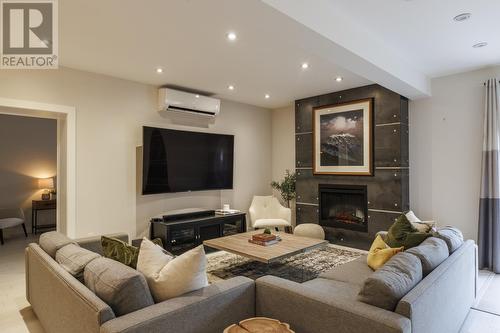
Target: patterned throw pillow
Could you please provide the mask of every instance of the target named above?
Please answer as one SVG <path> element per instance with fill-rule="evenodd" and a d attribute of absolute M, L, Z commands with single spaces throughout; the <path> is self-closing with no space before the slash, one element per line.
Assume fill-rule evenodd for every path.
<path fill-rule="evenodd" d="M 101 243 L 103 250 L 104 257 L 115 260 L 135 269 L 136 269 L 139 252 L 139 248 L 131 245 L 119 239 L 102 236 L 101 239 Z M 152 240 L 153 243 L 163 248 L 162 240 L 159 238 Z"/>
<path fill-rule="evenodd" d="M 395 248 L 403 246 L 406 250 L 407 249 L 417 246 L 421 243 L 427 238 L 432 236 L 430 233 L 417 231 L 408 220 L 405 215 L 400 215 L 397 219 L 395 223 L 391 226 L 389 230 L 386 238 L 386 242 L 391 248 Z"/>
<path fill-rule="evenodd" d="M 380 235 L 377 236 L 372 244 L 367 257 L 367 262 L 368 266 L 374 270 L 376 270 L 383 266 L 389 259 L 397 253 L 404 251 L 404 247 L 392 248 L 385 243 Z"/>

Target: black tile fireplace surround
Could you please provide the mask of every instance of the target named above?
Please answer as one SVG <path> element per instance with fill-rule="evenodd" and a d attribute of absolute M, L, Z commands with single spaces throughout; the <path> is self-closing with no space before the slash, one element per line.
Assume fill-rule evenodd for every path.
<path fill-rule="evenodd" d="M 367 186 L 359 185 L 319 184 L 318 188 L 319 206 L 319 225 L 327 227 L 333 227 L 364 232 L 367 232 L 368 228 L 367 223 L 368 219 L 367 190 Z"/>
<path fill-rule="evenodd" d="M 296 172 L 297 176 L 296 191 L 296 223 L 318 223 L 324 227 L 328 239 L 334 242 L 343 239 L 343 244 L 357 246 L 361 244 L 368 249 L 377 231 L 387 230 L 401 213 L 409 209 L 409 193 L 408 98 L 375 84 L 303 99 L 295 101 L 295 118 Z M 373 158 L 374 174 L 369 176 L 313 174 L 313 108 L 359 100 L 367 98 L 373 99 Z M 335 199 L 320 199 L 319 185 L 335 186 L 340 185 L 352 188 L 364 188 L 365 199 L 361 199 L 362 195 L 358 193 L 358 200 L 362 201 L 357 210 L 349 208 L 337 213 L 333 210 L 324 208 L 324 203 Z M 364 214 L 364 223 L 357 223 L 359 216 Z M 327 197 L 333 195 L 327 192 Z"/>

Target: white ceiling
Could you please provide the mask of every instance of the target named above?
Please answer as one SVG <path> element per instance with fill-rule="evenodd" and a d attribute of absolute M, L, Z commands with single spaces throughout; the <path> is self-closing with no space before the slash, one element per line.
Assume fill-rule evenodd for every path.
<path fill-rule="evenodd" d="M 269 108 L 286 106 L 296 99 L 364 85 L 376 82 L 410 98 L 416 98 L 430 95 L 430 78 L 500 63 L 500 43 L 498 38 L 500 5 L 498 0 L 393 0 L 376 1 L 330 0 L 301 1 L 297 0 L 147 0 L 73 0 L 59 2 L 60 64 L 64 66 L 155 85 L 173 85 L 211 93 L 219 97 Z M 461 12 L 472 12 L 472 19 L 458 24 L 451 19 Z M 239 37 L 235 43 L 228 42 L 225 36 L 228 31 L 235 31 Z M 471 45 L 484 39 L 490 46 L 474 50 Z M 306 60 L 311 67 L 304 71 L 299 67 Z M 345 78 L 341 84 L 333 79 L 339 74 Z M 165 69 L 161 76 L 154 70 L 159 66 Z M 233 91 L 226 89 L 231 84 L 237 88 Z M 270 99 L 263 98 L 268 92 Z"/>
<path fill-rule="evenodd" d="M 496 0 L 395 0 L 373 1 L 328 0 L 340 11 L 376 35 L 393 49 L 397 49 L 401 55 L 430 77 L 435 77 L 479 68 L 500 63 L 500 1 Z M 460 13 L 472 13 L 471 19 L 463 22 L 457 22 L 452 19 Z M 488 41 L 488 47 L 473 50 L 472 44 Z"/>
<path fill-rule="evenodd" d="M 259 1 L 210 0 L 148 0 L 147 3 L 134 0 L 73 0 L 59 2 L 60 20 L 60 60 L 62 66 L 110 75 L 116 77 L 156 85 L 169 84 L 212 93 L 219 97 L 264 107 L 273 108 L 289 105 L 292 100 L 373 83 L 335 64 L 334 60 L 323 56 L 310 47 L 310 43 L 324 38 Z M 235 31 L 239 37 L 233 44 L 225 39 L 227 31 Z M 302 70 L 300 64 L 306 60 L 310 65 L 310 69 Z M 164 71 L 160 76 L 155 70 L 157 66 L 163 67 Z M 340 84 L 335 81 L 337 74 L 345 78 Z M 227 89 L 229 84 L 236 86 L 234 92 Z M 265 94 L 271 94 L 269 99 L 264 98 Z"/>
<path fill-rule="evenodd" d="M 500 1 L 496 0 L 351 0 L 314 0 L 314 6 L 305 1 L 271 0 L 261 0 L 287 15 L 359 56 L 414 87 L 425 95 L 431 91 L 426 91 L 424 80 L 418 76 L 436 77 L 480 68 L 500 64 L 500 40 L 498 36 L 500 29 Z M 460 13 L 472 13 L 471 19 L 463 22 L 457 22 L 452 19 Z M 490 45 L 480 49 L 473 49 L 472 45 L 486 40 Z M 411 90 L 406 94 L 419 97 L 418 91 L 414 94 Z"/>

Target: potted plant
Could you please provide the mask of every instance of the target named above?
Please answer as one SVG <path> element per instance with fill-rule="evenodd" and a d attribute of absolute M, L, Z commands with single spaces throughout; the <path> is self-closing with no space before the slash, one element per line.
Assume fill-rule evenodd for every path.
<path fill-rule="evenodd" d="M 271 187 L 279 191 L 283 200 L 286 204 L 289 209 L 290 207 L 290 201 L 294 199 L 296 195 L 295 184 L 296 186 L 296 174 L 291 172 L 287 169 L 285 173 L 285 176 L 280 182 L 274 181 L 271 182 Z"/>

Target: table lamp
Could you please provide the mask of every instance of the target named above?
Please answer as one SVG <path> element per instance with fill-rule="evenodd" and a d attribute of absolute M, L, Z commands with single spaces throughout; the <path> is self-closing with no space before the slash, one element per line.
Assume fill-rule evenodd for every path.
<path fill-rule="evenodd" d="M 53 188 L 54 190 L 54 179 L 52 178 L 43 178 L 38 180 L 39 189 L 43 189 L 44 191 L 42 194 L 42 200 L 50 200 L 50 192 Z"/>

